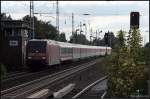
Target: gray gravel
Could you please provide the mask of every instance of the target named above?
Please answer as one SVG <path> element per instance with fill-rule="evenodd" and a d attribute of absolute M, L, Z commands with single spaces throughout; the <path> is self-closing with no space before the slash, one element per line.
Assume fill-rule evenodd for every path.
<path fill-rule="evenodd" d="M 77 74 L 77 75 L 74 76 L 61 82 L 56 83 L 55 85 L 50 87 L 49 89 L 53 92 L 55 92 L 61 89 L 71 83 L 77 84 L 75 85 L 75 89 L 70 92 L 69 94 L 62 98 L 69 98 L 73 97 L 73 96 L 84 88 L 88 85 L 92 83 L 102 77 L 108 74 L 103 70 L 105 70 L 104 68 L 106 67 L 100 67 L 101 62 L 98 62 L 100 63 L 98 63 L 95 65 L 82 72 Z M 104 93 L 104 90 L 102 90 L 98 92 L 101 94 Z M 91 97 L 92 95 L 92 94 L 97 94 L 97 91 L 92 91 L 95 92 L 91 94 L 91 96 L 88 97 Z M 93 97 L 91 98 L 97 98 L 97 95 L 93 95 Z M 104 86 L 102 87 L 106 87 L 105 85 L 105 81 L 103 84 Z M 100 61 L 102 61 L 103 58 L 101 58 Z"/>

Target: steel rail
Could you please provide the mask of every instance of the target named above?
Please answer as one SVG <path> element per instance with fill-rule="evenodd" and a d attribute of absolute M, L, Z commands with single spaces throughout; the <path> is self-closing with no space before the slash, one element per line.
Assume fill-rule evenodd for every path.
<path fill-rule="evenodd" d="M 14 71 L 6 73 L 7 77 L 9 75 L 15 74 L 21 72 L 19 71 Z"/>
<path fill-rule="evenodd" d="M 7 82 L 11 80 L 15 80 L 21 78 L 33 75 L 37 75 L 37 74 L 45 72 L 49 70 L 48 68 L 48 70 L 44 70 L 37 72 L 32 73 L 28 72 L 25 72 L 17 76 L 17 75 L 14 77 L 2 80 L 1 84 L 2 83 Z"/>
<path fill-rule="evenodd" d="M 11 77 L 7 79 L 5 79 L 1 81 L 2 89 L 1 91 L 11 87 L 16 86 L 16 84 L 12 85 L 14 84 L 10 85 L 9 83 L 12 82 L 16 81 L 17 79 L 17 83 L 20 79 L 22 83 L 22 84 L 28 82 L 29 80 L 26 81 L 21 79 L 27 79 L 27 78 L 32 76 L 34 78 L 35 76 L 35 79 L 31 79 L 33 80 L 38 79 L 37 77 L 39 76 L 36 77 L 36 75 L 39 75 L 40 77 L 44 77 L 44 76 L 48 75 L 48 72 L 50 74 L 61 71 L 62 70 L 63 70 L 64 66 L 65 68 L 67 66 L 66 70 L 68 67 L 71 68 L 70 66 L 74 66 L 76 64 L 72 63 L 68 63 L 70 64 L 65 64 L 61 65 L 63 66 L 63 68 L 61 69 L 57 71 L 58 70 L 54 71 L 50 71 L 53 69 L 50 68 L 49 67 L 46 71 L 45 69 L 41 71 L 35 72 L 33 73 L 26 71 L 26 73 L 22 74 L 18 75 L 20 74 L 16 75 L 16 77 L 11 76 L 13 77 L 11 79 Z M 82 60 L 80 64 L 82 63 L 86 63 L 83 61 Z M 79 62 L 75 62 L 77 63 L 76 66 L 80 63 Z M 8 87 L 6 86 L 7 84 L 8 83 Z M 56 68 L 52 68 L 54 69 Z M 3 86 L 4 84 L 4 88 Z"/>
<path fill-rule="evenodd" d="M 37 72 L 32 73 L 27 71 L 26 72 L 24 71 L 25 72 L 20 72 L 18 71 L 13 73 L 7 74 L 8 76 L 3 77 L 1 81 L 1 83 L 4 83 L 8 81 L 17 79 L 28 76 L 33 75 L 34 75 L 44 72 L 51 70 L 49 68 L 48 70 L 44 70 Z M 68 64 L 70 65 L 74 64 L 72 63 L 73 64 Z M 66 66 L 68 65 L 63 65 Z"/>
<path fill-rule="evenodd" d="M 92 87 L 98 83 L 99 83 L 105 80 L 105 78 L 106 80 L 108 76 L 105 76 L 97 80 L 91 84 L 87 86 L 75 95 L 71 98 L 78 98 L 83 94 L 86 92 Z"/>
<path fill-rule="evenodd" d="M 10 78 L 14 76 L 19 75 L 24 73 L 26 72 L 22 72 L 16 71 L 18 72 L 14 72 L 6 74 L 3 78 L 2 76 L 2 80 Z"/>
<path fill-rule="evenodd" d="M 6 82 L 10 80 L 16 79 L 16 78 L 24 75 L 28 73 L 29 72 L 19 72 L 21 73 L 17 73 L 12 75 L 6 76 L 2 79 L 1 83 Z"/>
<path fill-rule="evenodd" d="M 107 91 L 106 91 L 102 94 L 101 99 L 103 99 L 107 93 Z"/>
<path fill-rule="evenodd" d="M 71 75 L 84 69 L 88 68 L 90 66 L 95 64 L 97 62 L 95 61 L 91 61 L 93 62 L 89 62 L 85 64 L 84 64 L 68 69 L 67 69 L 63 71 L 59 72 L 43 77 L 42 77 L 39 79 L 28 82 L 24 84 L 23 84 L 10 88 L 3 91 L 1 91 L 1 95 L 9 97 L 14 97 L 12 98 L 20 97 L 22 96 L 33 92 L 50 84 L 61 79 Z"/>

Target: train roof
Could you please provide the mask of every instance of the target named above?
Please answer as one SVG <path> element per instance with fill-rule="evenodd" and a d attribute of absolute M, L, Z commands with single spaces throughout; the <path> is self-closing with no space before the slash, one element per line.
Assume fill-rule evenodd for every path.
<path fill-rule="evenodd" d="M 94 48 L 100 49 L 98 48 L 105 49 L 106 49 L 106 46 L 93 46 L 87 45 L 75 44 L 66 42 L 62 42 L 53 40 L 43 39 L 32 39 L 28 41 L 45 41 L 51 44 L 57 45 L 63 47 L 72 47 L 85 48 L 93 48 L 96 49 Z M 107 47 L 107 49 L 111 49 L 111 47 Z"/>

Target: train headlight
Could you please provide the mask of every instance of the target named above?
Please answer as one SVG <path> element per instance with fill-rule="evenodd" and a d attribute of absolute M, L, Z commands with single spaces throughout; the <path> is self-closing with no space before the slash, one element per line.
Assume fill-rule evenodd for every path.
<path fill-rule="evenodd" d="M 31 59 L 33 57 L 28 57 L 28 59 Z"/>
<path fill-rule="evenodd" d="M 42 59 L 46 59 L 46 57 L 42 57 Z"/>

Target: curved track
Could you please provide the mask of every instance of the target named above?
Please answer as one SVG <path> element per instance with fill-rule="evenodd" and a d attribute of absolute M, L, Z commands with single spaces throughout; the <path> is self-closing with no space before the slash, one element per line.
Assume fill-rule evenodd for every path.
<path fill-rule="evenodd" d="M 74 95 L 72 98 L 85 98 L 86 95 L 84 94 L 86 93 L 94 86 L 99 83 L 100 83 L 105 80 L 106 80 L 108 76 L 105 76 L 99 79 L 87 86 L 83 89 Z M 100 94 L 100 93 L 99 92 L 99 94 Z"/>

